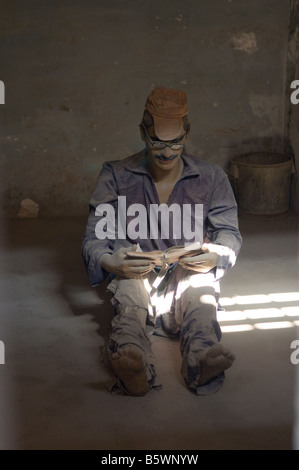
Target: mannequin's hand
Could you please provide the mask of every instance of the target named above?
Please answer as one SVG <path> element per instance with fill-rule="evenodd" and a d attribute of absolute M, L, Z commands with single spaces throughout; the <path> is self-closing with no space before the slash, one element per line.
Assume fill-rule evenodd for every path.
<path fill-rule="evenodd" d="M 101 267 L 107 271 L 115 274 L 118 276 L 125 278 L 139 278 L 150 272 L 155 266 L 155 264 L 145 259 L 130 259 L 126 257 L 127 252 L 132 251 L 136 251 L 137 246 L 135 244 L 134 247 L 121 248 L 111 255 L 107 253 L 101 256 L 100 263 Z"/>
<path fill-rule="evenodd" d="M 214 245 L 210 243 L 202 244 L 202 250 L 204 253 L 192 257 L 186 256 L 182 257 L 179 262 L 184 268 L 195 271 L 199 273 L 207 273 L 217 265 L 218 255 L 218 251 L 219 245 Z"/>
<path fill-rule="evenodd" d="M 206 253 L 198 255 L 191 257 L 186 257 L 182 258 L 179 260 L 179 264 L 186 269 L 194 271 L 200 273 L 207 273 L 217 265 L 217 261 L 218 257 L 217 254 L 213 253 Z"/>

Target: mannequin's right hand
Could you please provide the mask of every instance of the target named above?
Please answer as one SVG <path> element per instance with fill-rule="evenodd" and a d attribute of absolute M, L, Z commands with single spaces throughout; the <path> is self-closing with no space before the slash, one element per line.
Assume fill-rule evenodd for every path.
<path fill-rule="evenodd" d="M 100 264 L 102 268 L 109 272 L 113 273 L 120 277 L 127 278 L 139 278 L 150 272 L 155 266 L 155 264 L 147 259 L 131 259 L 127 258 L 127 252 L 132 251 L 136 251 L 137 246 L 135 244 L 133 247 L 121 248 L 111 255 L 107 253 L 103 255 L 100 260 Z"/>

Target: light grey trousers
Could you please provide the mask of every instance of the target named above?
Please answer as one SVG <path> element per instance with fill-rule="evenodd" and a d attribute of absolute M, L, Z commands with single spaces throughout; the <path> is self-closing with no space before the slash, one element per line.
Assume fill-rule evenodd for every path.
<path fill-rule="evenodd" d="M 153 271 L 143 278 L 137 279 L 128 279 L 115 277 L 108 286 L 108 290 L 114 295 L 111 300 L 114 307 L 114 317 L 112 321 L 112 331 L 108 348 L 108 357 L 119 348 L 128 344 L 134 344 L 142 350 L 147 369 L 150 388 L 154 386 L 155 378 L 155 371 L 151 349 L 150 334 L 156 334 L 166 336 L 175 337 L 179 339 L 182 358 L 181 372 L 189 389 L 200 395 L 204 395 L 216 392 L 223 385 L 224 377 L 223 372 L 203 385 L 199 385 L 200 373 L 200 353 L 205 349 L 219 342 L 221 338 L 221 331 L 217 319 L 217 301 L 219 297 L 219 283 L 215 282 L 213 273 L 202 274 L 187 270 L 179 265 L 175 265 L 164 275 L 160 277 Z"/>

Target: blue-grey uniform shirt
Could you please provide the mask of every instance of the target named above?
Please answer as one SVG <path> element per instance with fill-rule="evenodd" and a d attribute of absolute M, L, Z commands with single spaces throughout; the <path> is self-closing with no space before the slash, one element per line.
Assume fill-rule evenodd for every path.
<path fill-rule="evenodd" d="M 119 238 L 117 232 L 118 224 L 115 220 L 115 237 L 99 239 L 96 234 L 96 226 L 101 217 L 96 215 L 96 208 L 102 204 L 109 204 L 114 208 L 116 220 L 118 216 L 118 196 L 126 196 L 126 206 L 128 207 L 133 204 L 141 204 L 148 209 L 151 204 L 160 204 L 154 181 L 147 167 L 147 152 L 145 150 L 122 160 L 105 162 L 99 175 L 95 190 L 90 201 L 90 211 L 82 251 L 85 264 L 91 285 L 95 286 L 104 280 L 108 273 L 100 267 L 100 258 L 105 253 L 112 253 L 121 247 L 138 243 L 143 251 L 164 250 L 173 245 L 181 245 L 191 240 L 185 240 L 183 232 L 180 239 L 176 238 L 170 231 L 168 239 L 148 237 L 139 239 Z M 240 249 L 242 240 L 238 227 L 237 206 L 230 183 L 223 169 L 217 165 L 206 162 L 190 155 L 184 150 L 181 156 L 184 164 L 183 171 L 170 196 L 167 205 L 178 204 L 182 207 L 185 204 L 202 204 L 203 214 L 203 240 L 230 248 L 230 254 L 225 253 L 218 257 L 218 263 L 215 272 L 215 279 L 219 279 L 234 263 Z M 133 218 L 128 217 L 127 224 Z"/>

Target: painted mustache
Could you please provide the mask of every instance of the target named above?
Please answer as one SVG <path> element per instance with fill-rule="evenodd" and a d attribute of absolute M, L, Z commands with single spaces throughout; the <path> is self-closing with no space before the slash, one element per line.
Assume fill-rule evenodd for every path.
<path fill-rule="evenodd" d="M 154 157 L 160 160 L 165 161 L 170 161 L 178 157 L 178 155 L 174 155 L 176 154 L 169 156 L 171 157 L 164 157 L 163 155 L 155 154 Z"/>

